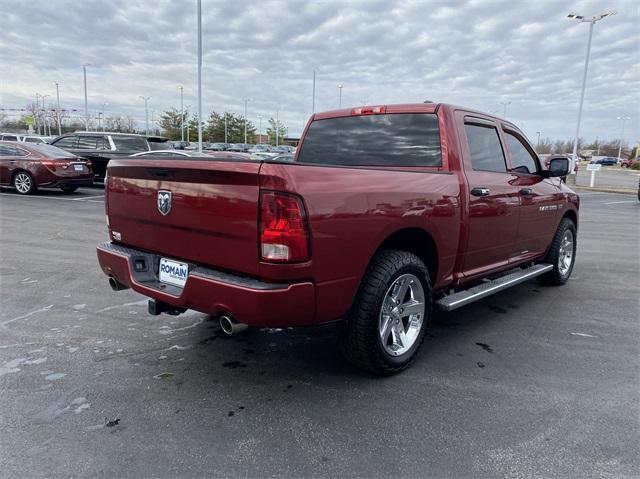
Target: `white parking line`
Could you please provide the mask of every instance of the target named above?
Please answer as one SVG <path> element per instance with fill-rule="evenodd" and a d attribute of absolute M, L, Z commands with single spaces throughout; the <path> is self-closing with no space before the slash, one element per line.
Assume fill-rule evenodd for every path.
<path fill-rule="evenodd" d="M 72 200 L 76 201 L 80 201 L 93 199 L 98 198 L 104 198 L 104 195 L 98 195 L 96 196 L 91 196 L 87 197 L 75 198 Z"/>
<path fill-rule="evenodd" d="M 78 198 L 66 198 L 51 196 L 40 196 L 20 195 L 8 193 L 0 193 L 0 196 L 3 196 L 19 198 L 44 199 L 50 200 L 71 201 L 79 201 L 99 203 L 103 203 L 103 201 L 90 200 L 86 198 L 104 198 L 104 196 L 98 196 Z"/>
<path fill-rule="evenodd" d="M 607 202 L 603 203 L 606 205 L 620 204 L 627 203 L 634 203 L 637 201 L 633 200 L 629 200 L 625 201 L 621 201 Z"/>

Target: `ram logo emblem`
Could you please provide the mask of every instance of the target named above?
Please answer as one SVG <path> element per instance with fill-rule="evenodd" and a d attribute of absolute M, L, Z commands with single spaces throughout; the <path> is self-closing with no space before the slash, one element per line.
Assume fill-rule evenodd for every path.
<path fill-rule="evenodd" d="M 157 196 L 157 206 L 158 210 L 161 214 L 166 216 L 170 213 L 172 205 L 172 195 L 171 191 L 165 190 L 159 190 Z"/>

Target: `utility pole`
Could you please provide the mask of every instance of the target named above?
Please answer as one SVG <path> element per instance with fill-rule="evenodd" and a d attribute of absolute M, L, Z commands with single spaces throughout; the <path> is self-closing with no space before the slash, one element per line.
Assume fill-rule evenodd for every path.
<path fill-rule="evenodd" d="M 342 84 L 338 84 L 337 86 L 339 90 L 339 108 L 341 108 L 342 98 L 342 90 L 343 86 Z"/>
<path fill-rule="evenodd" d="M 58 129 L 58 133 L 59 137 L 62 134 L 61 129 L 60 108 L 59 84 L 60 83 L 56 82 L 55 82 L 56 89 L 57 103 L 57 110 L 56 114 L 57 120 Z"/>
<path fill-rule="evenodd" d="M 181 97 L 181 141 L 184 142 L 184 113 L 183 92 L 183 86 L 179 86 L 181 94 L 180 99 Z"/>

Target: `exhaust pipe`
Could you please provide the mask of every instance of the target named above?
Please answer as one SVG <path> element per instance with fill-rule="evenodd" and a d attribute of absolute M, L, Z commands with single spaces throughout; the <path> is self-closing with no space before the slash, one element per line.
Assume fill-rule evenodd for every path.
<path fill-rule="evenodd" d="M 223 332 L 228 335 L 237 334 L 244 331 L 248 328 L 248 325 L 243 323 L 238 322 L 229 315 L 222 315 L 219 320 L 220 326 Z"/>
<path fill-rule="evenodd" d="M 113 291 L 119 291 L 127 289 L 129 289 L 129 287 L 121 283 L 116 279 L 112 276 L 110 276 L 108 280 L 110 286 Z"/>

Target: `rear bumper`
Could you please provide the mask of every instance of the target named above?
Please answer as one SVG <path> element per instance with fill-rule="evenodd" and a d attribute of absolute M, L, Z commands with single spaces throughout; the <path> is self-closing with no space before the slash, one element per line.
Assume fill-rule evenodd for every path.
<path fill-rule="evenodd" d="M 255 327 L 283 327 L 312 325 L 315 319 L 315 286 L 310 282 L 287 284 L 267 283 L 191 264 L 185 288 L 159 283 L 157 274 L 160 255 L 134 249 L 113 243 L 108 242 L 98 245 L 97 250 L 98 261 L 104 273 L 145 296 L 179 307 L 191 309 L 213 315 L 223 312 L 230 314 L 238 321 Z M 135 271 L 134 263 L 142 260 L 147 264 L 147 271 Z"/>

